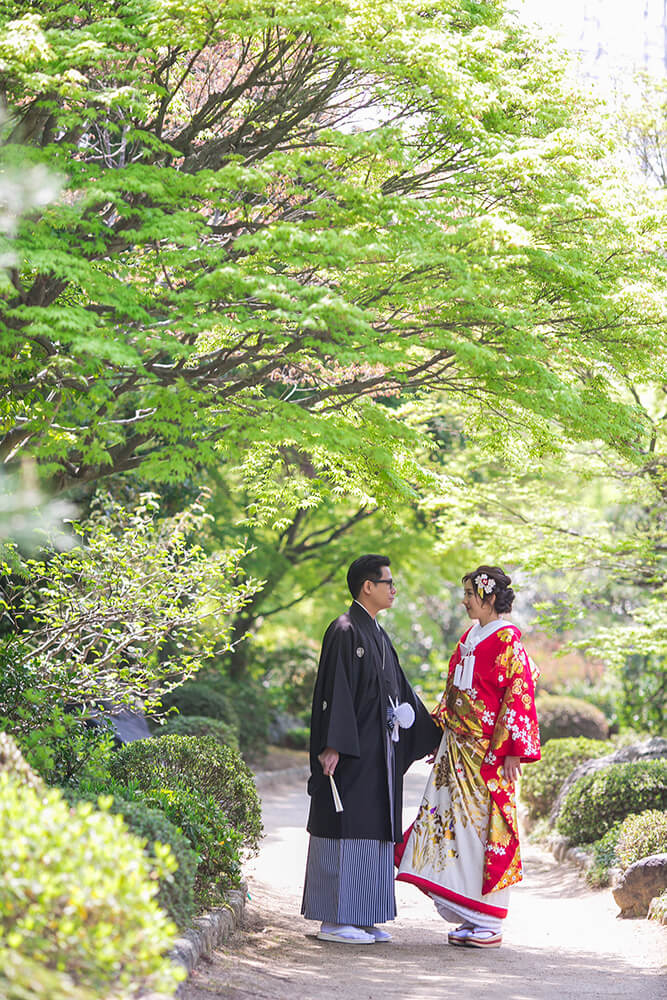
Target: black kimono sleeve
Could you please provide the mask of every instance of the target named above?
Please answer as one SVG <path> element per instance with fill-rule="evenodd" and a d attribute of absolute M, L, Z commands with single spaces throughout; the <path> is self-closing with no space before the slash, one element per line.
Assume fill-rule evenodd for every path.
<path fill-rule="evenodd" d="M 360 743 L 355 706 L 357 677 L 352 675 L 351 669 L 353 652 L 352 647 L 354 636 L 352 629 L 343 627 L 337 620 L 328 629 L 324 639 L 313 699 L 311 722 L 311 758 L 316 758 L 327 746 L 336 750 L 342 755 L 360 757 Z"/>

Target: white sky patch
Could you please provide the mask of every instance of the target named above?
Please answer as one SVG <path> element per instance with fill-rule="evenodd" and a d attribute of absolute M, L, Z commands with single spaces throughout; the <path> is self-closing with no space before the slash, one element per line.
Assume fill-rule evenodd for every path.
<path fill-rule="evenodd" d="M 513 4 L 523 19 L 538 24 L 549 33 L 555 35 L 568 50 L 581 54 L 583 74 L 602 80 L 609 76 L 617 77 L 628 71 L 644 68 L 656 74 L 664 73 L 667 65 L 667 0 L 514 0 Z"/>

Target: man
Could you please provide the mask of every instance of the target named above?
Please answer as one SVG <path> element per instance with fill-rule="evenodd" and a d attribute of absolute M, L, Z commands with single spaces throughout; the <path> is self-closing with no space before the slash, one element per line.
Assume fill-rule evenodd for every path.
<path fill-rule="evenodd" d="M 330 624 L 325 634 L 314 692 L 311 723 L 309 795 L 311 803 L 307 828 L 310 836 L 302 910 L 304 917 L 321 921 L 319 939 L 352 944 L 369 944 L 392 939 L 388 933 L 374 925 L 396 918 L 393 867 L 394 842 L 401 842 L 402 787 L 404 774 L 413 761 L 435 750 L 442 733 L 406 680 L 389 637 L 376 621 L 377 613 L 392 606 L 396 592 L 387 556 L 364 555 L 351 564 L 346 577 L 353 601 L 349 611 Z"/>

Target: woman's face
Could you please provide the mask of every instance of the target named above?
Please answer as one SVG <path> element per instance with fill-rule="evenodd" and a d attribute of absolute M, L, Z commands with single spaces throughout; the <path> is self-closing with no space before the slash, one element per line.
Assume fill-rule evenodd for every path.
<path fill-rule="evenodd" d="M 472 583 L 465 580 L 463 594 L 463 604 L 468 614 L 471 619 L 479 619 L 480 615 L 484 616 L 484 606 Z"/>

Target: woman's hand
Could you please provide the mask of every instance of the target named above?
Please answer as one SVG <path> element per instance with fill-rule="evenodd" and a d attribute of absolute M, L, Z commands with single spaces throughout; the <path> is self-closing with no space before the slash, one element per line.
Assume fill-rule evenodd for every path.
<path fill-rule="evenodd" d="M 506 780 L 514 782 L 521 774 L 520 756 L 506 756 L 503 763 L 503 774 Z"/>
<path fill-rule="evenodd" d="M 322 767 L 324 776 L 333 775 L 339 760 L 339 752 L 330 747 L 326 747 L 318 756 L 318 759 Z"/>

